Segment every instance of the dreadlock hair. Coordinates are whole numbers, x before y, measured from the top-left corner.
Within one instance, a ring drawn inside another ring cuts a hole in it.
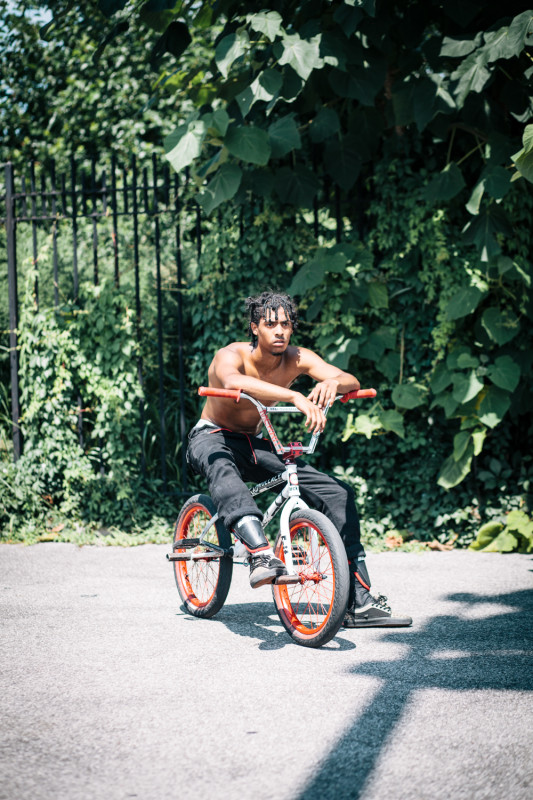
[[[269,291],[264,291],[259,295],[246,298],[245,302],[246,308],[249,314],[249,326],[248,331],[251,338],[251,343],[254,348],[257,344],[257,338],[253,333],[251,327],[252,323],[258,325],[261,318],[268,319],[272,317],[277,321],[278,315],[278,309],[281,307],[292,324],[294,330],[296,330],[298,325],[298,313],[296,305],[290,296]]]

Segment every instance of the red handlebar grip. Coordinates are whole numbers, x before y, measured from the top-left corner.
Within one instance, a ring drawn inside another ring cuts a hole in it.
[[[228,389],[222,389],[200,386],[197,393],[201,396],[212,396],[228,398],[234,399],[237,402],[239,402],[241,393],[241,389],[234,390]]]
[[[375,397],[377,393],[375,389],[371,388],[372,389],[361,389],[352,391],[347,393],[340,397],[340,402],[345,403],[352,399],[361,398],[371,398]]]

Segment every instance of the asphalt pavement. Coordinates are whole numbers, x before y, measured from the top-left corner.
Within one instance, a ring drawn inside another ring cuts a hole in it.
[[[295,645],[278,622],[269,587],[251,591],[245,568],[236,566],[227,604],[213,620],[196,620],[182,610],[164,546],[150,545],[128,549],[45,543],[33,546],[0,545],[1,662],[0,675],[0,799],[5,800],[171,800],[299,800],[359,798],[366,800],[490,800],[530,800],[533,796],[533,556],[484,554],[465,551],[369,554],[368,563],[375,588],[388,595],[394,609],[412,615],[415,624],[409,629],[342,630],[327,646],[317,651]]]

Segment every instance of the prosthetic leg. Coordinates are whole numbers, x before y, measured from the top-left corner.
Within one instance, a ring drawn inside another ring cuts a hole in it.
[[[250,554],[250,584],[252,588],[257,588],[263,585],[271,583],[280,576],[287,574],[287,570],[283,562],[275,557],[272,549],[265,535],[259,518],[255,516],[245,516],[236,523],[233,529],[234,534],[244,545]]]

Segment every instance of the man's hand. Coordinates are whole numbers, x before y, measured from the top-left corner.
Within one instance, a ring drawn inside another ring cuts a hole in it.
[[[294,395],[293,404],[306,415],[306,421],[305,426],[311,433],[318,433],[323,431],[326,422],[326,418],[321,408],[316,404],[311,401],[299,392],[295,392]]]
[[[328,402],[332,403],[337,395],[338,391],[339,381],[333,378],[329,378],[316,384],[308,396],[309,400],[321,409],[325,408]]]

